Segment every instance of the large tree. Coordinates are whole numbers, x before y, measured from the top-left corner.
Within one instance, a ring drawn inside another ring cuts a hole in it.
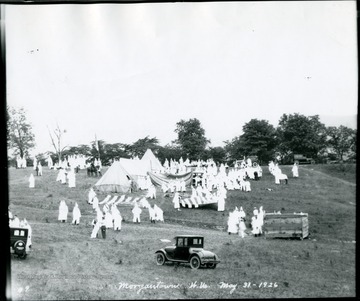
[[[35,137],[32,131],[32,125],[27,121],[26,114],[25,110],[23,108],[17,109],[11,107],[7,107],[7,136],[8,148],[13,150],[13,155],[20,155],[21,157],[28,156],[29,151],[35,146]]]
[[[199,120],[195,118],[187,120],[180,120],[176,125],[175,133],[179,136],[175,142],[182,147],[183,155],[191,160],[196,160],[201,159],[210,140],[207,139],[205,135],[205,130],[203,129]]]
[[[274,150],[277,144],[276,130],[273,125],[272,125],[266,120],[251,119],[250,121],[243,126],[243,133],[241,136],[241,147],[245,156],[254,155],[258,156],[259,162],[266,162],[270,160],[274,157]]]
[[[282,157],[290,157],[296,154],[300,154],[316,159],[320,153],[326,149],[326,128],[324,124],[320,122],[318,115],[310,116],[309,117],[296,113],[287,115],[283,114],[280,119],[277,129],[277,134],[279,139],[279,143],[277,149]]]
[[[345,154],[351,154],[355,150],[356,153],[356,139],[357,131],[342,125],[338,127],[327,127],[327,140],[328,146],[334,150],[338,157],[342,161]]]
[[[234,161],[242,159],[244,156],[244,151],[245,147],[242,139],[241,136],[236,136],[230,141],[225,141],[225,148],[227,155],[227,159],[228,163],[230,163]]]

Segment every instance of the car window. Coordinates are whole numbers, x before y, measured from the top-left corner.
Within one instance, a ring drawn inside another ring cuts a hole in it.
[[[184,241],[184,246],[188,246],[188,238],[185,238]]]
[[[14,232],[14,236],[19,236],[19,230],[15,230]]]
[[[177,246],[183,246],[183,238],[178,238]]]

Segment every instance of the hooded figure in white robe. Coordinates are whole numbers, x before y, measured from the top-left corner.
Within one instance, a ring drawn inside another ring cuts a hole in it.
[[[38,176],[42,176],[42,166],[40,161],[39,161],[37,166],[38,172]]]
[[[60,203],[59,207],[59,211],[58,220],[63,221],[61,222],[65,222],[67,219],[68,211],[68,207],[63,199]]]
[[[239,214],[238,213],[239,219],[239,237],[240,235],[243,239],[245,235],[246,226],[245,223],[246,214],[243,209],[244,208],[240,207]]]
[[[73,217],[72,224],[79,225],[80,221],[81,213],[77,203],[75,203],[72,213]]]
[[[68,184],[69,188],[73,188],[76,187],[76,177],[75,173],[73,169],[71,169],[68,173]]]
[[[96,238],[98,233],[100,229],[103,224],[102,220],[103,215],[99,207],[97,211],[97,216],[96,220],[93,221],[93,229],[91,234],[91,238]]]
[[[175,192],[174,197],[172,202],[174,203],[174,208],[178,210],[179,212],[180,210],[180,197],[178,192]]]
[[[258,216],[257,216],[259,227],[259,233],[262,234],[262,229],[264,222],[265,211],[263,210],[263,206],[260,206]]]
[[[298,177],[299,176],[298,171],[298,166],[296,162],[295,162],[292,168],[292,171],[293,177]]]
[[[225,209],[225,199],[222,195],[217,197],[218,199],[218,207],[217,211],[224,211]]]
[[[27,252],[31,250],[30,249],[32,244],[32,239],[31,241],[32,235],[32,229],[30,225],[26,219],[24,217],[23,223],[23,227],[28,229],[28,237],[26,245],[26,250]]]
[[[259,218],[258,220],[257,216],[253,216],[252,219],[251,223],[252,227],[252,232],[256,238],[260,233],[259,222]]]
[[[120,231],[122,226],[122,217],[120,212],[116,206],[117,205],[113,205],[111,208],[111,211],[113,220],[114,230],[116,231]]]
[[[29,178],[29,188],[34,188],[35,186],[35,179],[33,174],[31,173],[30,177]]]
[[[99,201],[97,197],[98,196],[94,196],[93,200],[92,201],[92,208],[95,209],[99,207]]]
[[[93,203],[93,199],[96,195],[96,194],[92,187],[91,187],[88,194],[88,203],[91,204]]]
[[[112,228],[113,226],[113,218],[111,213],[108,207],[105,211],[104,209],[105,217],[105,224],[106,228]],[[104,206],[105,207],[107,204],[104,205]]]
[[[135,203],[135,205],[133,209],[132,208],[133,218],[133,222],[135,223],[137,223],[135,222],[140,223],[140,215],[142,211],[140,207],[139,207],[137,203]]]
[[[156,219],[155,221],[155,211],[150,205],[148,208],[149,214],[149,218],[151,223],[155,223]]]
[[[234,212],[229,212],[228,223],[228,234],[237,234],[238,232],[238,221],[236,217],[236,213],[235,215]]]
[[[155,220],[158,221],[164,222],[163,214],[163,210],[155,204],[154,204]]]

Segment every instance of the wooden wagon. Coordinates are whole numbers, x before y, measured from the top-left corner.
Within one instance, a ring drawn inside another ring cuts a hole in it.
[[[264,219],[263,232],[266,238],[292,238],[297,237],[301,239],[308,237],[309,233],[308,214],[306,213],[282,214],[266,213]]]

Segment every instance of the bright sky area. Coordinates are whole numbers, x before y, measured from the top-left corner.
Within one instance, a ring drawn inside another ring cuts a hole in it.
[[[213,146],[224,146],[223,142],[241,134],[243,125],[253,118],[264,119],[276,126],[282,114],[300,113],[309,116],[319,114],[322,121],[343,119],[347,126],[356,125],[358,77],[356,23],[356,5],[355,1],[235,2],[65,5],[5,5],[7,89],[7,101],[10,106],[25,108],[35,136],[37,152],[53,151],[47,127],[54,129],[57,123],[67,131],[63,142],[69,145],[90,144],[96,137],[110,143],[132,143],[147,136],[158,138],[162,146],[176,139],[176,123],[182,119],[198,118]]]

